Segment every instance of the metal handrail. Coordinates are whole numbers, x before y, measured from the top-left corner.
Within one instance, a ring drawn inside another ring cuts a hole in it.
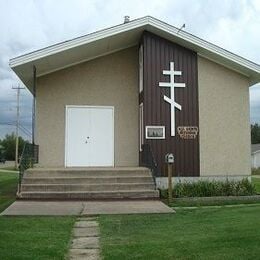
[[[23,148],[23,150],[20,158],[19,167],[19,176],[18,189],[18,193],[20,193],[21,189],[21,185],[23,176],[26,169],[33,168],[35,163],[38,163],[38,156],[39,146],[34,144],[28,143],[26,143]]]
[[[158,167],[155,159],[150,145],[148,144],[144,144],[142,145],[141,158],[141,165],[146,167],[150,169],[152,174],[152,176],[155,182],[158,174]]]

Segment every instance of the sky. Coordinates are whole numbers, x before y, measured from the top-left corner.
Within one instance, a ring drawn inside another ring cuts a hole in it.
[[[129,15],[131,20],[148,15],[152,16],[180,28],[183,23],[187,24],[185,30],[230,51],[240,55],[260,65],[260,0],[177,0],[142,0],[121,1],[111,0],[107,1],[69,0],[0,0],[0,138],[15,130],[16,112],[16,91],[11,87],[24,87],[17,77],[9,67],[9,59],[46,46],[122,23],[124,15]],[[31,131],[31,115],[32,99],[28,90],[24,88],[21,92],[20,114],[21,118],[20,134],[29,140]],[[260,83],[250,88],[250,117],[251,123],[260,122]]]

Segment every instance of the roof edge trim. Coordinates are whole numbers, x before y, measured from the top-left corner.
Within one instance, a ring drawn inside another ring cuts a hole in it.
[[[259,74],[260,72],[260,65],[257,64],[240,56],[230,52],[218,46],[204,40],[187,32],[183,31],[179,31],[178,28],[150,16],[146,16],[141,18],[133,20],[129,23],[121,24],[105,29],[98,31],[76,38],[47,47],[33,52],[10,59],[9,64],[12,69],[16,67],[45,57],[51,55],[76,47],[92,42],[99,40],[124,32],[138,28],[147,26],[151,26],[155,28],[171,35],[189,43],[206,52],[214,54],[237,64],[241,66]],[[203,56],[207,57],[207,53],[203,53]],[[198,54],[202,52],[197,50]],[[260,75],[259,78],[260,81]]]
[[[137,19],[125,24],[121,24],[108,28],[98,31],[70,40],[63,42],[38,50],[32,52],[27,54],[22,55],[12,59],[10,59],[9,64],[10,67],[13,68],[38,59],[43,58],[47,56],[55,54],[59,52],[65,51],[72,48],[95,41],[120,33],[146,25],[149,17],[142,17],[144,18]]]
[[[149,18],[149,23],[159,29],[163,30],[184,40],[192,43],[208,51],[212,52],[241,65],[242,66],[249,68],[254,71],[260,73],[260,65],[257,64],[253,62],[235,54],[224,49],[216,45],[206,41],[198,37],[184,31],[179,31],[179,33],[177,28],[170,25],[154,18],[150,19]]]

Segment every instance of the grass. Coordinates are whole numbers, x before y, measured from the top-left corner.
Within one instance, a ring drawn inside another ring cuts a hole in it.
[[[13,171],[17,171],[17,169],[15,167],[11,166],[9,167],[0,167],[0,170],[6,170]]]
[[[256,191],[259,195],[260,193],[260,178],[256,178],[252,177],[252,182],[254,185],[256,189]]]
[[[200,180],[196,182],[179,182],[175,183],[173,190],[173,196],[177,198],[192,197],[203,197],[226,196],[245,196],[252,195],[256,194],[256,190],[252,184],[249,180],[245,178],[245,179],[237,181],[230,180],[226,179],[225,181],[220,181],[212,180],[214,181],[204,180]],[[168,190],[160,190],[160,194],[162,198],[167,198]]]
[[[260,175],[260,167],[258,168],[254,168],[252,169],[252,173],[250,174],[255,175]]]
[[[260,211],[260,205],[252,205],[248,207],[242,207],[210,209],[201,208],[194,210],[177,209],[177,214],[107,216],[100,216],[102,254],[105,259],[219,259],[257,259],[260,254],[260,232],[256,232],[260,227],[259,217]],[[0,217],[0,259],[64,259],[67,252],[73,225],[75,221],[75,217]],[[17,186],[18,173],[0,172],[0,212],[14,200]],[[260,187],[260,179],[252,178],[258,190]],[[212,202],[214,206],[218,202]]]
[[[64,259],[65,255],[67,252],[71,234],[71,231],[75,221],[75,217],[8,217],[0,216],[0,259],[8,260],[9,259],[15,260],[26,259]],[[15,195],[17,187],[18,173],[0,172],[0,213],[10,204],[15,200]]]
[[[17,187],[18,179],[18,173],[14,173],[1,171],[0,174],[0,212],[1,212],[14,201],[15,201]]]
[[[260,223],[259,219],[260,211],[260,205],[242,207],[209,209],[201,208],[193,210],[188,210],[180,209],[174,214],[111,216],[100,216],[102,254],[106,260],[111,259],[183,259],[258,259],[260,254],[260,232],[256,231],[260,229]]]
[[[246,199],[239,199],[239,198],[235,200],[228,200],[224,198],[220,197],[211,198],[211,200],[198,197],[196,199],[190,198],[174,199],[173,197],[173,201],[170,206],[175,207],[191,207],[196,206],[194,207],[209,206],[221,206],[228,205],[249,204],[260,204],[260,200],[256,198],[253,197],[245,200]],[[257,193],[258,194],[260,194],[260,178],[255,177],[252,177],[252,183],[254,186]],[[168,200],[164,197],[163,202],[168,205]]]
[[[75,221],[73,217],[0,217],[0,259],[38,259],[64,259],[64,256],[67,252],[71,234],[72,227]]]

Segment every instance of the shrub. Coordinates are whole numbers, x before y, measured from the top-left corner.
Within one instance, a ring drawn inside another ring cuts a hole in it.
[[[179,198],[182,197],[201,197],[224,196],[241,196],[252,195],[256,194],[256,190],[254,186],[248,179],[244,179],[240,181],[232,181],[228,180],[222,181],[203,181],[201,180],[197,182],[180,182],[175,184],[173,190],[173,197]],[[161,190],[160,193],[162,198],[167,198],[168,194],[168,190]]]

